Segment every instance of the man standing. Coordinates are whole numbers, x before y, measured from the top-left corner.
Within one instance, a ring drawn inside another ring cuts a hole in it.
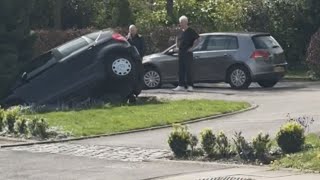
[[[193,29],[188,26],[188,19],[185,15],[179,18],[180,28],[183,31],[178,35],[177,40],[177,46],[179,49],[179,86],[173,90],[176,91],[181,91],[185,90],[186,87],[188,91],[193,91],[193,54],[192,49],[198,44],[199,34],[196,33]]]
[[[130,44],[136,47],[141,57],[143,58],[143,57],[145,53],[145,45],[143,37],[139,34],[138,35],[138,30],[135,25],[130,25],[129,30],[129,34],[127,35],[127,39]]]

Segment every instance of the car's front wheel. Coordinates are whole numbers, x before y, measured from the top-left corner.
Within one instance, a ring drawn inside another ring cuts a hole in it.
[[[269,80],[267,81],[258,81],[258,83],[261,87],[266,88],[271,88],[275,86],[278,82],[278,80]]]
[[[159,72],[153,68],[147,68],[149,67],[145,68],[145,72],[143,78],[144,83],[145,87],[145,88],[149,89],[153,89],[160,88],[161,86],[161,76]]]
[[[116,54],[117,55],[113,55],[106,58],[106,80],[104,86],[107,91],[105,92],[108,94],[118,94],[119,98],[125,100],[126,100],[134,93],[139,80],[139,76],[136,62],[129,56]]]
[[[228,72],[228,81],[230,85],[233,89],[247,89],[250,85],[252,81],[251,80],[250,73],[248,69],[246,67],[242,66],[233,66]]]

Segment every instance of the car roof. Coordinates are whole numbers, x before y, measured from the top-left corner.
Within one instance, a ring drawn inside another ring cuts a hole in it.
[[[213,32],[211,33],[204,33],[200,34],[203,36],[214,35],[220,35],[235,36],[247,36],[251,37],[256,36],[266,35],[266,36],[270,35],[270,33],[260,32]]]

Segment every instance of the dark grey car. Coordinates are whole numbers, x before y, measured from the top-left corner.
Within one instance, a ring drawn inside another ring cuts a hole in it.
[[[278,42],[268,33],[249,33],[211,33],[201,34],[199,45],[194,48],[194,77],[195,83],[208,82],[212,83],[221,82],[225,82],[230,84],[233,89],[245,89],[249,87],[252,82],[258,82],[261,87],[272,87],[285,75],[287,62],[286,63],[284,52]],[[163,52],[154,54],[144,57],[143,64],[145,69],[144,82],[146,88],[159,88],[163,84],[170,83],[176,85],[178,81],[178,51],[175,44]]]

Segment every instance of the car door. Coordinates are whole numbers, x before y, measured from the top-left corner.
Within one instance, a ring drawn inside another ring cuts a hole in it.
[[[228,65],[234,61],[234,57],[237,52],[238,48],[238,42],[237,37],[233,36],[225,35],[211,35],[206,38],[203,50],[194,53],[195,70],[196,74],[195,73],[196,80],[201,81],[219,81],[224,80],[226,71]]]

